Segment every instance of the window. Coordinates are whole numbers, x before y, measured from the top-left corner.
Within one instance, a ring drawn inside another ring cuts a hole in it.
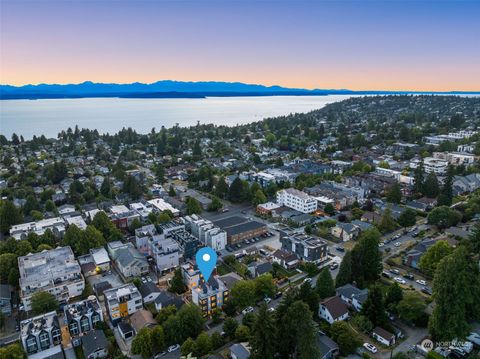
[[[69,330],[71,335],[74,336],[79,334],[79,332],[78,323],[76,321],[72,321],[69,325]]]
[[[36,338],[32,335],[30,335],[26,340],[26,345],[28,354],[29,353],[33,353],[37,351],[37,345]]]
[[[80,321],[81,330],[82,332],[86,332],[90,330],[90,325],[88,317],[84,316],[83,316]]]
[[[100,320],[100,315],[98,313],[94,313],[93,315],[92,313],[92,323],[95,328],[96,323],[100,321],[101,319]]]
[[[58,328],[54,327],[51,332],[54,345],[56,345],[60,344],[61,340],[61,332]]]
[[[46,331],[42,331],[39,336],[40,346],[42,350],[48,349],[50,346],[50,339],[49,335]]]

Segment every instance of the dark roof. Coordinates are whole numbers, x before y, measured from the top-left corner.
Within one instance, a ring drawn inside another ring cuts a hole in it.
[[[375,327],[377,328],[373,329],[373,333],[374,333],[383,338],[389,340],[393,337],[394,337],[394,334],[391,333],[384,329],[380,327]]]
[[[124,334],[134,331],[133,327],[128,323],[124,321],[121,321],[118,325],[119,330]]]
[[[346,313],[348,313],[348,310],[346,306],[339,296],[334,296],[329,298],[328,298],[321,302],[321,305],[324,305],[328,310],[334,319],[336,319],[342,316]]]
[[[11,289],[10,285],[6,284],[0,284],[0,298],[12,299],[11,298]]]
[[[171,305],[173,305],[178,309],[184,304],[183,300],[178,296],[174,294],[167,291],[161,291],[159,295],[155,300],[156,305],[157,304],[161,304],[163,308],[164,307]]]
[[[250,357],[250,353],[245,347],[245,346],[240,343],[236,343],[238,344],[234,344],[229,348],[231,353],[233,353],[237,359],[247,359]]]
[[[145,282],[147,283],[142,283],[142,284],[139,289],[140,292],[143,298],[153,293],[159,293],[160,291],[160,289],[152,282]]]
[[[102,294],[103,296],[104,291],[108,290],[108,289],[112,288],[111,284],[110,283],[106,281],[102,281],[102,282],[95,283],[93,286],[94,290],[99,298]]]
[[[244,223],[248,221],[246,218],[239,216],[234,216],[223,219],[214,222],[217,226],[223,229],[234,226]]]
[[[103,331],[101,330],[92,330],[82,337],[82,343],[83,351],[86,357],[87,357],[94,352],[100,349],[106,349],[108,346],[108,341]]]
[[[346,284],[346,285],[339,287],[336,289],[337,295],[347,297],[345,298],[353,299],[353,297],[358,297],[366,293],[368,294],[368,290],[366,289],[362,290],[356,287],[351,284]]]
[[[269,262],[264,262],[266,263],[262,263],[256,266],[256,271],[258,275],[261,275],[272,271],[273,269],[273,265]]]
[[[338,345],[330,338],[327,336],[323,334],[318,334],[317,337],[317,344],[320,351],[320,358],[324,357],[325,356],[330,352],[339,349]]]
[[[235,235],[241,233],[258,229],[262,228],[266,228],[266,225],[262,223],[255,221],[250,221],[245,223],[239,224],[235,226],[224,228],[224,229],[227,233],[228,236]]]

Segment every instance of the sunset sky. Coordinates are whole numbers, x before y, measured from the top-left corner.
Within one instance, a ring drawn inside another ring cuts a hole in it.
[[[124,0],[46,1],[0,0],[0,80],[2,84],[21,85],[31,83],[76,83],[85,81],[126,83],[131,82],[152,82],[165,79],[192,81],[234,81],[307,88],[370,90],[418,90],[447,91],[451,90],[480,91],[480,1],[255,1],[134,1]]]

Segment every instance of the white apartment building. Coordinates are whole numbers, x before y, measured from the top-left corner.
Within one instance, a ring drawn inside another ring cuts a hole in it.
[[[448,162],[445,160],[438,159],[433,157],[427,157],[423,159],[424,169],[426,173],[434,172],[436,175],[443,176],[446,172],[448,166]],[[414,169],[418,167],[422,160],[420,159],[414,159],[410,161],[410,167]]]
[[[168,210],[172,212],[172,213],[175,217],[179,215],[180,211],[171,205],[161,198],[156,198],[149,201],[148,200],[149,205],[150,203],[156,211],[161,212]]]
[[[112,322],[116,325],[123,317],[127,317],[139,310],[142,309],[142,297],[139,291],[133,283],[129,283],[119,287],[108,289],[104,293],[106,308]]]
[[[188,230],[201,242],[217,251],[225,249],[227,242],[227,233],[214,224],[210,221],[196,215],[192,215],[184,218],[187,230]]]
[[[43,235],[47,229],[50,229],[57,238],[63,237],[66,228],[64,219],[60,217],[56,217],[35,222],[23,223],[24,224],[13,225],[10,230],[10,236],[18,240],[26,239],[29,233],[34,233],[38,235]]]
[[[293,188],[289,188],[278,191],[276,195],[277,203],[284,206],[291,208],[303,213],[311,213],[317,210],[317,200],[303,192]]]
[[[48,292],[54,295],[59,303],[67,303],[70,298],[81,295],[85,287],[84,279],[81,273],[81,268],[74,256],[72,249],[68,246],[32,254],[18,258],[18,264],[20,275],[19,283],[20,289],[20,296],[26,311],[31,310],[31,298],[34,293],[42,291]]]
[[[433,155],[434,158],[443,160],[448,161],[448,163],[455,166],[462,165],[466,166],[467,167],[473,165],[476,160],[476,156],[474,154],[461,152],[434,152]]]

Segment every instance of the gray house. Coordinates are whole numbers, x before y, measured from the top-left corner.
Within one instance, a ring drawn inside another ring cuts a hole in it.
[[[10,285],[6,284],[0,284],[0,310],[4,315],[9,316],[12,314],[11,297],[11,289]]]

